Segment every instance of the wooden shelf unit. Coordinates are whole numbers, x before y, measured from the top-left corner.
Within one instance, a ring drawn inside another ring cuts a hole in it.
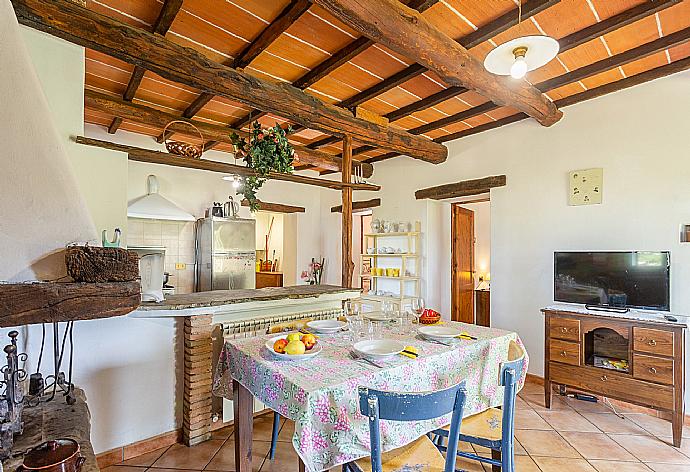
[[[367,278],[371,280],[371,291],[376,292],[379,288],[379,281],[399,281],[397,296],[373,295],[363,294],[362,299],[380,303],[389,300],[401,305],[406,301],[420,296],[421,277],[418,273],[421,269],[419,249],[421,236],[420,225],[417,221],[415,225],[416,230],[408,232],[364,233],[364,243],[363,251],[370,247],[374,248],[374,254],[361,253],[361,261],[370,260],[370,267],[378,266],[378,264],[386,264],[386,267],[398,267],[392,263],[399,259],[400,276],[374,275],[370,273],[361,273],[359,278]],[[379,253],[379,248],[384,246],[379,242],[386,239],[397,239],[398,248],[407,252],[395,253]],[[412,275],[404,275],[409,269]]]
[[[684,417],[684,353],[685,325],[668,321],[641,320],[633,316],[615,315],[547,308],[542,310],[545,318],[545,383],[545,406],[550,409],[553,384],[560,385],[669,413],[672,419],[673,446],[680,447]],[[608,351],[619,354],[604,357],[620,357],[628,361],[628,368],[623,370],[594,366],[593,356]]]

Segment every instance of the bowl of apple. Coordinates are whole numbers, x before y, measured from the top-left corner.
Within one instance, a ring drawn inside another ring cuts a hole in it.
[[[273,337],[268,340],[265,345],[266,349],[274,355],[277,359],[295,361],[308,359],[314,357],[320,353],[322,348],[313,334],[295,333],[291,333]]]

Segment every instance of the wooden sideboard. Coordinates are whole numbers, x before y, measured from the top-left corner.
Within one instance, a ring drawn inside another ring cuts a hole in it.
[[[680,448],[684,415],[684,342],[686,327],[684,323],[666,321],[661,315],[649,315],[638,312],[627,314],[610,314],[585,310],[548,307],[542,310],[545,318],[545,406],[550,409],[553,384],[559,385],[635,404],[672,414],[673,445]],[[618,360],[628,361],[621,364]]]
[[[283,274],[279,272],[260,271],[262,272],[256,272],[255,281],[255,288],[276,287],[283,287]]]

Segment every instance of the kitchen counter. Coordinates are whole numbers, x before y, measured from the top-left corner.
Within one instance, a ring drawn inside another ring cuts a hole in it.
[[[269,287],[258,289],[221,290],[184,294],[168,295],[162,303],[143,302],[131,316],[143,318],[178,316],[189,316],[199,314],[218,314],[235,312],[241,310],[245,312],[265,308],[277,307],[287,305],[311,305],[315,302],[330,302],[360,297],[360,289],[326,285],[302,285],[283,287]]]

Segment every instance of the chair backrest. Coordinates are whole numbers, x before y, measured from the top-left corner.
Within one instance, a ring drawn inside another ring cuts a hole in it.
[[[507,441],[512,442],[513,438],[514,420],[515,404],[517,392],[517,386],[521,378],[525,360],[525,349],[512,339],[509,344],[508,355],[508,360],[500,364],[500,371],[499,384],[505,387],[504,393],[503,412],[502,426],[503,442]]]
[[[449,440],[444,472],[455,472],[456,454],[466,394],[465,382],[464,381],[447,389],[433,392],[415,393],[401,393],[380,391],[363,387],[359,387],[359,403],[361,413],[369,418],[372,472],[382,472],[379,420],[408,421],[416,421],[434,419],[452,412]]]

